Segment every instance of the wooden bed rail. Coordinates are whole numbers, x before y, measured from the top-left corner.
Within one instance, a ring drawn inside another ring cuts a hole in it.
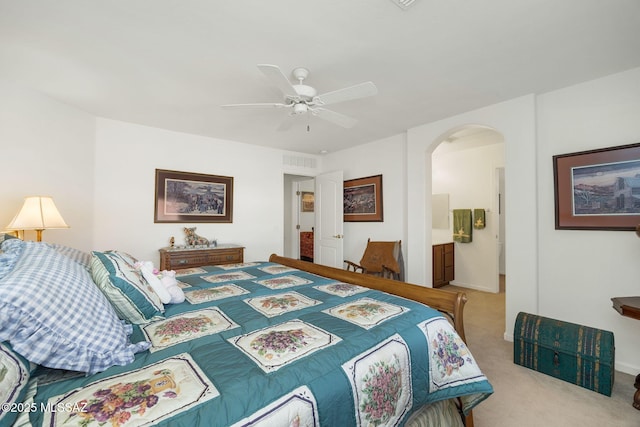
[[[467,299],[463,292],[453,292],[431,288],[354,272],[303,261],[271,254],[269,261],[341,281],[381,291],[420,302],[446,314],[452,319],[454,327],[462,339],[466,342],[463,319],[463,309]]]

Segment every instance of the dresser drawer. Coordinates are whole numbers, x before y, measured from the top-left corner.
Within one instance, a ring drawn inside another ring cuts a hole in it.
[[[221,247],[201,249],[170,249],[164,248],[160,250],[160,270],[172,270],[205,266],[210,265],[218,265],[238,263],[243,263],[243,247],[237,246],[230,247]]]
[[[208,255],[207,260],[210,264],[218,264],[243,263],[243,254],[241,250],[226,250],[214,253]]]

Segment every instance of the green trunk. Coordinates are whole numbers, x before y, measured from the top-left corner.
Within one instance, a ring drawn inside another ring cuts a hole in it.
[[[614,368],[615,355],[614,336],[612,332],[534,315],[521,312],[517,316],[514,332],[514,363],[518,364],[605,395],[610,396],[614,381]]]

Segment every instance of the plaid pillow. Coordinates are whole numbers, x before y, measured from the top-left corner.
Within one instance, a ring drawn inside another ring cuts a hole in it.
[[[5,240],[16,239],[18,238],[16,236],[4,233],[0,233],[0,243]]]
[[[52,248],[69,258],[83,266],[87,271],[90,271],[91,254],[80,250],[59,244],[49,244]]]
[[[19,239],[8,239],[0,242],[0,279],[8,274],[12,270],[22,251],[22,241]]]
[[[150,344],[146,342],[131,344],[128,337],[132,331],[131,325],[126,325],[119,319],[108,301],[93,282],[89,273],[81,265],[46,245],[34,242],[20,242],[23,250],[14,267],[0,282],[0,341],[8,341],[16,351],[32,362],[48,367],[85,372],[93,374],[114,365],[124,365],[134,361],[134,353],[148,349]]]
[[[118,314],[120,318],[134,324],[145,324],[151,321],[164,318],[164,306],[159,297],[144,278],[139,270],[134,267],[135,259],[126,253],[116,251],[96,252],[92,252],[91,273],[95,282],[109,300]]]

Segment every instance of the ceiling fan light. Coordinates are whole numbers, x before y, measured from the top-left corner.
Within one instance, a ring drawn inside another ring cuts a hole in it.
[[[293,109],[293,113],[297,115],[301,114],[305,114],[308,110],[308,108],[306,104],[302,103],[297,103],[299,104],[295,104]]]

